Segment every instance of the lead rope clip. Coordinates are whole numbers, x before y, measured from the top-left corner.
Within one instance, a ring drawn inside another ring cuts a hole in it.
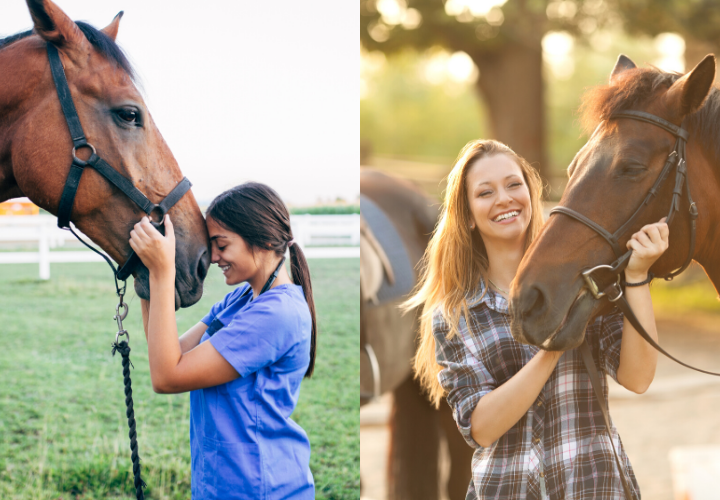
[[[115,338],[115,344],[117,344],[121,336],[125,336],[129,345],[129,333],[124,329],[122,321],[126,318],[128,314],[129,308],[127,304],[123,302],[123,293],[119,294],[120,301],[116,308],[116,313],[113,319],[117,320],[118,331]],[[119,313],[121,308],[123,308],[123,312]]]

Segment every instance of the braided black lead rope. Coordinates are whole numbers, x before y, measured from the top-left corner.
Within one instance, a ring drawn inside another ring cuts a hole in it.
[[[112,345],[112,355],[114,356],[116,352],[120,352],[122,359],[123,373],[125,389],[126,415],[128,420],[132,465],[133,463],[134,484],[136,491],[137,500],[144,500],[144,495],[143,488],[146,488],[146,484],[141,478],[141,469],[138,451],[137,437],[131,386],[130,367],[132,364],[129,359],[129,355],[131,350],[127,341],[123,340]]]

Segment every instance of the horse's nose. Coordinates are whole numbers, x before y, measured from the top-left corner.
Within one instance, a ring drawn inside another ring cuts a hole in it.
[[[199,280],[202,281],[206,278],[210,264],[210,256],[208,250],[205,248],[200,251],[197,261],[196,270],[196,274]]]

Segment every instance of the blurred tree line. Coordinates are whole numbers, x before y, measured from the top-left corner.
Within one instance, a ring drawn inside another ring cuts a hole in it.
[[[624,52],[639,64],[652,63],[657,56],[651,37],[664,32],[674,32],[682,35],[686,43],[685,57],[687,70],[720,44],[720,10],[714,0],[360,0],[360,37],[366,65],[381,53],[387,58],[382,71],[370,72],[361,102],[361,151],[408,157],[419,156],[450,162],[467,140],[479,137],[492,137],[507,143],[520,154],[538,166],[546,180],[558,176],[582,145],[576,113],[583,90],[589,86],[605,83],[619,53]],[[432,85],[418,75],[419,69],[440,49],[466,53],[480,71],[473,83]],[[552,72],[547,50],[543,62],[543,41],[548,42],[547,35],[559,32],[571,40],[570,59],[574,69],[571,74],[557,75]]]

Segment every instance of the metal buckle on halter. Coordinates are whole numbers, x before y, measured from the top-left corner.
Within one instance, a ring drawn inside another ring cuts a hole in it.
[[[613,266],[607,265],[599,265],[582,272],[582,276],[589,290],[596,300],[606,296],[610,302],[615,302],[622,297],[623,293],[620,283],[620,276],[618,273],[616,282],[607,287],[602,293],[597,284],[591,275],[596,270],[605,268],[612,271],[614,270]],[[614,297],[612,297],[607,293],[610,289],[616,292]]]
[[[125,336],[129,344],[129,334],[124,328],[122,322],[128,315],[129,308],[127,304],[123,302],[123,296],[124,295],[120,294],[120,301],[116,308],[116,314],[113,319],[117,320],[118,330],[116,336],[115,343],[118,344],[119,337]],[[124,309],[122,313],[119,312],[122,306]]]
[[[93,145],[89,143],[86,143],[79,146],[73,147],[72,151],[73,163],[83,167],[87,165],[87,161],[81,159],[77,157],[76,152],[78,148],[82,148],[89,147],[92,151],[92,155],[96,155],[96,151]]]

